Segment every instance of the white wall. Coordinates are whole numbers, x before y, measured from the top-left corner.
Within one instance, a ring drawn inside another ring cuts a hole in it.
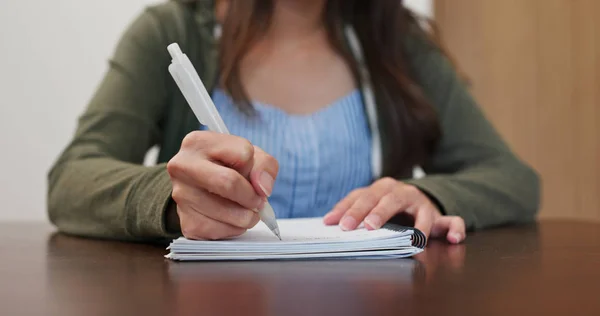
[[[47,171],[73,133],[78,116],[82,111],[106,69],[107,61],[122,31],[128,24],[146,5],[154,3],[150,0],[104,0],[100,1],[82,0],[1,0],[0,5],[0,166],[0,220],[46,220],[45,202]],[[413,0],[406,3],[418,12],[429,15],[431,11],[431,0]]]
[[[0,220],[45,220],[46,172],[69,139],[75,127],[77,117],[82,111],[106,68],[107,58],[111,55],[115,42],[127,24],[152,0],[103,0],[99,1],[83,0],[1,0],[0,5],[0,166]]]
[[[425,16],[430,18],[433,17],[434,10],[433,5],[433,0],[404,0],[405,5],[411,9],[418,14],[421,15]]]

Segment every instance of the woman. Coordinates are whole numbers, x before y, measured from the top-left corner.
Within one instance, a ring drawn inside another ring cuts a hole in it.
[[[428,235],[455,243],[462,242],[468,230],[534,220],[538,205],[538,179],[536,173],[512,153],[482,114],[448,60],[398,0],[215,0],[169,2],[149,8],[126,30],[111,61],[110,68],[80,121],[76,134],[49,174],[49,217],[65,233],[96,237],[148,241],[179,237],[218,239],[239,235],[259,222],[257,213],[267,196],[278,217],[324,216],[325,223],[353,231],[362,221],[368,229],[377,229],[390,220],[413,219],[414,225]],[[221,135],[203,130],[166,69],[171,62],[166,47],[176,41],[192,60],[233,135]],[[146,151],[157,144],[160,148],[157,166],[142,166]],[[426,177],[412,177],[415,166],[425,170]]]

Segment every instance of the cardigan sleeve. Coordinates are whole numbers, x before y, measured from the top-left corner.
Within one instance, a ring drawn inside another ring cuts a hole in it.
[[[162,240],[175,237],[166,227],[166,210],[171,204],[171,185],[165,164],[149,167],[142,165],[147,150],[159,142],[161,135],[160,126],[168,99],[167,81],[169,60],[162,16],[175,5],[170,3],[169,7],[149,7],[132,23],[122,36],[110,61],[108,70],[84,112],[80,117],[74,136],[52,167],[48,175],[48,216],[61,232],[91,237],[136,241]]]
[[[438,113],[442,131],[442,137],[430,161],[423,168],[427,175],[419,179],[405,181],[416,186],[433,198],[445,214],[461,216],[470,230],[514,223],[528,222],[534,220],[539,207],[540,191],[540,182],[538,174],[512,151],[486,117],[449,61],[444,55],[423,37],[415,36],[407,41],[406,49],[413,76]]]

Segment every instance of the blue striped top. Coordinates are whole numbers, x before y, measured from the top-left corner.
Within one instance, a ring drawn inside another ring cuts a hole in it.
[[[278,160],[280,169],[269,201],[273,207],[278,218],[309,217],[323,216],[339,201],[354,189],[370,185],[372,180],[371,153],[371,136],[360,90],[357,89],[325,107],[309,115],[291,115],[276,107],[258,102],[252,102],[257,114],[249,117],[237,109],[230,96],[221,90],[215,89],[212,98],[230,133],[247,139]]]

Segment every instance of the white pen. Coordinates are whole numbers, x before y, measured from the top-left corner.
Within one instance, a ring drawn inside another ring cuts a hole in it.
[[[177,43],[172,43],[167,48],[172,58],[172,62],[169,66],[168,69],[192,110],[200,123],[208,127],[209,130],[220,133],[229,134],[229,132],[199,76],[188,57],[181,50]],[[264,206],[259,212],[260,218],[275,235],[281,240],[280,233],[275,214],[272,207],[267,201]]]

